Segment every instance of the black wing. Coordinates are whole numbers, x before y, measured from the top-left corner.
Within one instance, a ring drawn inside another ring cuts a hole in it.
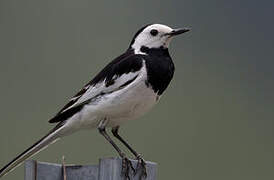
[[[95,86],[95,85],[104,81],[105,85],[106,88],[111,86],[115,84],[115,80],[121,76],[121,75],[130,73],[131,72],[135,72],[141,69],[143,63],[143,59],[142,55],[138,55],[134,54],[133,50],[128,50],[123,54],[116,58],[112,61],[104,68],[88,83],[72,98],[71,99],[56,115],[56,116],[49,120],[50,123],[54,123],[66,120],[82,109],[84,105],[88,103],[95,97],[105,92],[97,92],[95,96],[82,102],[79,102],[79,100],[86,92],[87,94],[87,90]],[[132,81],[132,79],[123,83],[122,86],[123,86],[127,85],[137,78],[135,76]]]

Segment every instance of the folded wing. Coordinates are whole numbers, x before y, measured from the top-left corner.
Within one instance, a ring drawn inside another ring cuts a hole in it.
[[[111,62],[88,83],[73,97],[70,100],[56,115],[56,116],[49,120],[50,123],[54,123],[58,122],[63,121],[71,117],[76,113],[80,111],[83,107],[94,99],[103,94],[109,93],[120,89],[134,82],[138,75],[140,70],[143,65],[143,55],[136,55],[131,51],[127,51],[127,52],[118,57]]]

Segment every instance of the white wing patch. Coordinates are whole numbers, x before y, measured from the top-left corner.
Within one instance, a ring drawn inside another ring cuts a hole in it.
[[[73,107],[74,107],[100,94],[105,93],[111,92],[115,90],[120,89],[118,88],[134,78],[139,75],[140,71],[135,71],[137,72],[132,72],[119,76],[115,75],[112,79],[114,79],[115,82],[111,85],[107,87],[106,88],[106,84],[105,80],[94,85],[95,86],[89,85],[88,85],[83,89],[87,89],[85,93],[79,96],[81,96],[82,97],[77,96],[72,98],[71,101],[78,99],[74,104],[69,107],[68,107],[61,112],[62,113]]]

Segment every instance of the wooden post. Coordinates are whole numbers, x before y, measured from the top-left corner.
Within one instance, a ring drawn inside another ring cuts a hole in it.
[[[122,161],[120,158],[104,158],[99,160],[99,165],[65,165],[66,171],[66,180],[78,180],[82,179],[87,180],[124,180],[125,178],[121,175],[121,171]],[[32,160],[25,161],[25,180],[64,180],[63,172],[63,168],[62,164],[56,164],[52,163],[40,162]],[[148,176],[147,176],[146,180],[156,180],[156,176],[157,164],[153,162],[147,162],[147,172]],[[139,180],[139,173],[135,176],[131,175],[131,180]],[[134,167],[136,167],[137,163],[136,159],[131,161]]]

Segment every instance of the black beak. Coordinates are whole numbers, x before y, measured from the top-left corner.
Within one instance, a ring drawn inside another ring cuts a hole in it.
[[[171,33],[166,33],[165,35],[173,36],[185,33],[186,32],[190,31],[190,29],[188,28],[178,28],[180,29],[175,29],[170,32]]]

